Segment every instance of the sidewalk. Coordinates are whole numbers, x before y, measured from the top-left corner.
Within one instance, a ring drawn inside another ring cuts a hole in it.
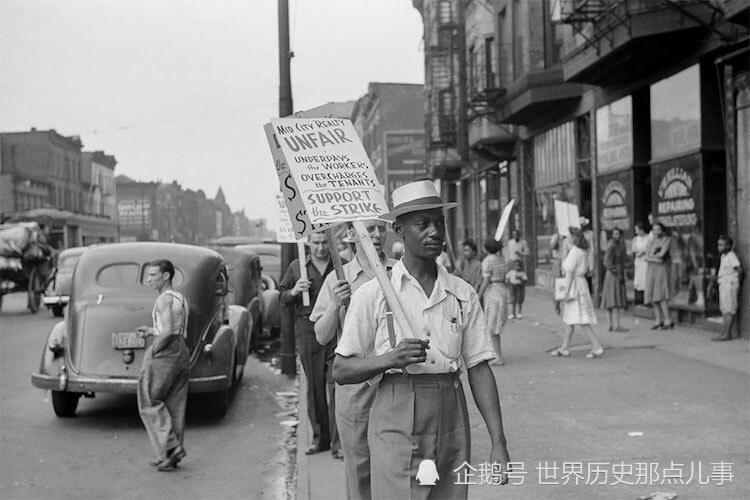
[[[716,333],[682,326],[666,331],[651,331],[651,321],[624,314],[623,326],[631,330],[625,333],[606,332],[606,311],[599,311],[599,324],[594,329],[608,352],[603,360],[589,360],[584,357],[589,350],[585,335],[576,331],[570,358],[553,358],[547,353],[559,344],[564,327],[553,309],[550,293],[528,287],[523,319],[509,321],[503,334],[504,367],[493,367],[498,382],[506,434],[512,459],[525,463],[523,484],[498,487],[470,480],[469,498],[600,498],[634,498],[656,491],[676,492],[680,498],[750,498],[750,442],[748,389],[750,385],[749,343],[745,340],[716,343],[709,340]],[[310,441],[304,397],[300,397],[297,455],[298,463],[297,499],[345,499],[343,463],[332,458],[330,452],[308,457],[303,453]],[[660,484],[661,479],[630,485],[621,476],[615,485],[612,466],[604,483],[587,485],[587,468],[595,464],[623,464],[637,468],[644,463],[657,464],[660,474],[673,463],[684,471],[683,484],[675,480]],[[490,457],[486,428],[465,381],[472,429],[472,465],[478,469]],[[699,463],[706,478],[711,472],[711,463],[732,462],[734,479],[720,487],[716,481],[701,485],[689,476],[691,465],[696,479]],[[553,464],[558,468],[556,478],[551,476]],[[582,477],[571,473],[582,466]],[[304,379],[300,382],[300,394],[304,394]],[[568,468],[563,485],[562,468]],[[628,432],[644,433],[632,438]]]

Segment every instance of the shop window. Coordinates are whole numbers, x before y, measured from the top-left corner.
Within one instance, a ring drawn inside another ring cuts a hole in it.
[[[631,95],[597,109],[596,115],[597,173],[603,173],[631,166],[633,162],[633,108]]]
[[[701,144],[700,74],[698,64],[652,85],[650,89],[651,131],[651,159],[656,160],[670,157],[699,148]]]
[[[577,118],[575,123],[576,141],[576,167],[578,178],[582,180],[591,179],[591,145],[590,122],[590,114],[585,114]]]
[[[557,229],[554,210],[554,201],[557,200],[576,204],[576,190],[574,182],[564,184],[536,190],[535,232],[536,234],[537,266],[549,266],[553,259],[557,259],[560,257],[559,250],[553,249],[551,243],[553,235],[557,234]]]

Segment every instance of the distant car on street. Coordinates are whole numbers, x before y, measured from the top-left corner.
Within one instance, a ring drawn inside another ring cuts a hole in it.
[[[44,345],[39,370],[31,376],[34,387],[51,390],[53,409],[59,417],[73,416],[81,396],[92,397],[97,393],[135,393],[143,355],[154,338],[143,339],[136,335],[136,327],[152,324],[152,311],[157,296],[145,284],[148,263],[156,259],[168,259],[175,265],[174,288],[186,297],[189,307],[187,345],[191,352],[189,393],[208,393],[212,413],[223,415],[228,410],[232,385],[242,377],[249,349],[251,316],[245,307],[228,304],[228,273],[226,261],[216,251],[188,245],[143,242],[106,245],[90,249],[82,254],[76,268],[66,318],[54,326]]]
[[[64,307],[68,304],[73,276],[73,272],[77,263],[81,256],[89,247],[74,247],[68,249],[62,250],[55,259],[55,265],[51,279],[42,300],[46,307],[51,310],[54,316],[62,318]]]
[[[271,337],[277,337],[280,331],[280,310],[278,285],[281,280],[281,247],[279,243],[258,243],[254,244],[249,244],[237,245],[235,248],[239,250],[248,250],[253,252],[259,256],[262,267],[262,273],[265,290],[262,295],[263,301],[263,327]]]

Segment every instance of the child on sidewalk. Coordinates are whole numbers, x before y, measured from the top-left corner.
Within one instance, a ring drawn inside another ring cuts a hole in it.
[[[721,255],[720,265],[717,278],[718,282],[719,302],[719,307],[723,317],[723,329],[721,335],[711,339],[714,341],[725,341],[732,340],[732,327],[736,322],[736,314],[738,306],[738,298],[740,282],[740,278],[742,274],[742,270],[740,262],[734,251],[732,250],[733,242],[731,238],[723,235],[719,237],[717,246],[718,250]]]
[[[526,274],[522,269],[522,262],[517,259],[511,262],[511,269],[506,275],[506,280],[509,284],[512,310],[508,318],[511,319],[517,318],[522,319],[522,307],[525,296],[525,284],[528,279]]]

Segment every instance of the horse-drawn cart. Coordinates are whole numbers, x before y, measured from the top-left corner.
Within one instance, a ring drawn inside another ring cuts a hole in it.
[[[39,225],[34,222],[18,222],[20,223],[0,224],[0,307],[2,307],[2,299],[5,294],[16,292],[25,292],[27,296],[27,307],[32,313],[36,313],[39,309],[42,297],[51,273],[51,250],[40,230]]]

